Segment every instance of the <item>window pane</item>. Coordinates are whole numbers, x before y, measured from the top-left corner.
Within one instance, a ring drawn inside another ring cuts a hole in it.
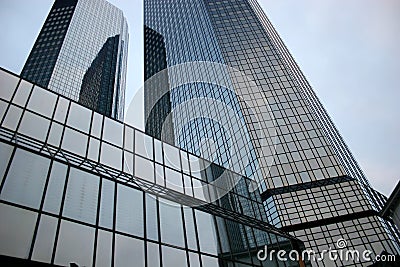
[[[150,267],[156,267],[160,266],[159,247],[159,245],[149,242],[147,244],[147,265]]]
[[[143,212],[143,192],[126,186],[118,185],[117,200],[117,209],[116,216],[117,214],[116,226],[116,230],[124,232],[142,237],[144,235]]]
[[[184,193],[184,191],[182,179],[182,174],[176,171],[172,170],[168,168],[165,168],[166,180],[166,186],[171,189],[179,192]]]
[[[187,240],[188,246],[189,249],[198,250],[197,244],[197,240],[195,230],[194,220],[193,216],[193,212],[192,208],[186,207],[182,210],[184,210],[185,223]]]
[[[56,95],[46,90],[39,87],[35,86],[32,93],[27,108],[34,111],[49,118],[52,116],[53,110],[55,106],[56,100]]]
[[[115,244],[115,255],[114,259],[115,267],[121,267],[132,266],[133,262],[135,267],[144,266],[145,261],[144,256],[144,241],[139,240],[134,238],[130,238],[125,236],[120,235],[116,235]]]
[[[152,138],[138,131],[135,131],[135,152],[140,155],[150,159],[153,159],[153,153]]]
[[[18,123],[21,117],[22,111],[22,109],[13,105],[11,105],[4,119],[2,126],[14,131],[15,131],[18,125]]]
[[[202,255],[202,266],[205,267],[217,267],[219,266],[218,261],[218,259],[216,258],[204,255]]]
[[[122,147],[123,133],[123,124],[117,122],[105,117],[104,120],[103,139],[106,141],[110,142],[110,143],[119,147]]]
[[[44,118],[34,114],[28,111],[26,111],[22,119],[21,124],[19,128],[19,132],[26,135],[34,138],[41,141],[45,141],[50,123],[50,121]]]
[[[122,163],[122,149],[120,149],[116,147],[103,142],[101,148],[101,155],[100,159],[101,163],[102,163],[116,169],[121,169]]]
[[[172,146],[165,143],[163,144],[164,148],[164,159],[165,165],[175,169],[179,170],[181,169],[180,158],[180,154],[178,149]]]
[[[179,204],[162,199],[161,198],[159,202],[160,212],[161,239],[162,243],[163,242],[177,246],[184,247],[184,239],[182,219],[181,208]]]
[[[195,211],[196,221],[197,225],[198,235],[200,247],[200,251],[211,254],[216,255],[217,255],[217,244],[215,228],[213,218],[213,216],[204,212],[196,210]]]
[[[41,215],[40,222],[35,242],[33,251],[32,260],[50,263],[52,255],[57,225],[57,219],[53,217],[45,215]]]
[[[67,100],[61,97],[59,97],[56,110],[54,117],[54,119],[61,123],[64,123],[65,121],[68,108],[70,102]]]
[[[98,233],[97,247],[96,256],[96,266],[99,267],[103,267],[101,266],[107,267],[111,266],[112,246],[112,233],[107,231],[99,230]]]
[[[96,220],[97,208],[99,185],[99,177],[89,173],[73,168],[71,168],[68,183],[63,212],[64,216],[83,221],[88,223],[95,224]]]
[[[67,172],[67,166],[58,162],[54,162],[52,168],[47,188],[47,190],[43,210],[47,211],[52,213],[59,214],[61,204],[61,200],[64,188],[65,180]]]
[[[135,176],[144,179],[153,183],[154,183],[154,163],[148,160],[138,156],[135,156]]]
[[[147,194],[146,195],[146,217],[147,237],[149,239],[158,241],[158,224],[157,207],[157,203],[155,197],[155,196]]]
[[[77,129],[86,133],[89,133],[89,130],[91,118],[91,112],[90,110],[79,105],[73,102],[71,102],[70,110],[69,111],[68,115],[67,124],[71,127]]]
[[[5,255],[23,258],[26,258],[28,255],[32,239],[36,221],[36,213],[26,210],[14,207],[4,204],[0,204],[0,241],[0,254]],[[3,241],[7,240],[7,242]]]
[[[0,97],[6,100],[10,100],[14,92],[17,85],[19,79],[15,76],[8,73],[2,70],[0,70]]]
[[[114,201],[114,193],[115,183],[109,180],[103,178],[102,182],[101,201],[100,206],[100,210],[99,225],[103,227],[105,227],[111,229],[113,225],[113,221]]]
[[[64,134],[62,145],[62,148],[66,150],[82,156],[85,156],[88,137],[85,135],[69,128],[66,128]]]
[[[23,107],[24,107],[28,98],[30,92],[33,86],[34,85],[24,80],[21,80],[21,82],[19,85],[12,102]]]
[[[0,183],[1,185],[5,172],[5,171],[9,162],[11,154],[12,154],[13,146],[8,145],[4,143],[0,143]]]
[[[163,267],[175,267],[180,266],[178,267],[183,267],[187,266],[186,254],[184,250],[177,249],[169,247],[163,246],[162,247],[162,255]]]
[[[55,259],[55,264],[57,265],[70,266],[70,263],[75,263],[81,266],[92,266],[93,251],[94,239],[94,228],[62,220],[57,245]]]
[[[42,197],[44,185],[46,180],[50,162],[50,160],[23,150],[17,149],[5,182],[1,195],[1,199],[34,208],[39,208]]]

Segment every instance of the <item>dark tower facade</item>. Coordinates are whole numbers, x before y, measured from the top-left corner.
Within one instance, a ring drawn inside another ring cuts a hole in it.
[[[308,249],[313,249],[319,256],[324,249],[335,248],[335,241],[345,239],[349,248],[361,251],[370,250],[374,256],[384,253],[399,254],[399,233],[397,227],[379,216],[385,197],[373,189],[338,132],[332,121],[260,6],[255,0],[237,0],[167,1],[145,0],[144,24],[162,35],[165,45],[168,80],[161,94],[170,94],[171,110],[174,132],[174,145],[248,177],[256,184],[265,207],[267,222],[301,239]],[[346,261],[338,260],[334,261],[312,262],[317,266],[365,266],[371,263],[354,260]]]
[[[43,87],[52,90],[76,101],[81,101],[85,105],[103,114],[123,121],[124,113],[124,103],[128,37],[128,30],[126,21],[121,10],[103,0],[90,1],[68,0],[56,0],[53,5],[27,60],[21,73],[22,77]]]

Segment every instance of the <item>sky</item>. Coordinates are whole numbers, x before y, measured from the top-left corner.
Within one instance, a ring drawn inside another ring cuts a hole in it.
[[[390,194],[400,177],[400,48],[400,0],[305,0],[301,1],[289,0],[258,0],[297,62],[339,130],[344,139],[374,188],[386,195]],[[19,74],[54,0],[0,0],[0,66],[13,72]],[[108,0],[123,11],[128,22],[130,36],[128,56],[128,65],[126,101],[127,106],[135,93],[143,84],[143,24],[142,0]]]

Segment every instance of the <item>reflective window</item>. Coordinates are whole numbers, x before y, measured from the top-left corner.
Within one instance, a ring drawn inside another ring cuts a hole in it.
[[[186,235],[188,248],[194,250],[198,250],[196,233],[195,230],[194,220],[193,216],[193,212],[192,208],[186,207],[182,210],[184,210],[184,217],[185,221]]]
[[[160,212],[160,217],[161,237],[161,241],[170,244],[182,247],[184,247],[184,236],[182,220],[181,206],[179,204],[162,199],[161,198],[159,202]]]
[[[12,155],[13,146],[8,145],[4,143],[0,143],[0,184],[1,184],[4,177],[4,174],[8,165],[10,159],[11,153]]]
[[[191,252],[189,252],[189,255],[190,267],[200,267],[199,254]]]
[[[91,129],[91,135],[96,136],[94,137],[100,138],[101,134],[102,124],[103,118],[104,117],[97,113],[94,113],[93,118]]]
[[[164,149],[164,161],[165,165],[175,169],[179,170],[181,169],[180,158],[180,154],[178,149],[168,144],[164,143],[163,145]]]
[[[27,107],[32,110],[36,112],[49,118],[51,117],[55,106],[56,100],[56,95],[46,90],[39,87],[35,86],[32,93]]]
[[[100,206],[99,225],[107,228],[112,229],[113,223],[114,200],[114,193],[115,183],[107,179],[102,179],[102,183],[101,196]]]
[[[216,255],[217,255],[217,242],[214,222],[213,220],[213,216],[204,212],[196,210],[195,211],[196,220],[200,249],[200,251],[211,254]]]
[[[93,253],[94,241],[94,228],[78,224],[63,220],[61,223],[60,231],[58,239],[55,260],[56,265],[70,266],[71,263],[75,263],[79,266],[92,266]]]
[[[4,71],[0,71],[0,86],[1,84],[0,91],[0,97],[6,100],[11,100],[13,94],[17,85],[19,78]]]
[[[151,267],[155,267],[160,266],[159,247],[159,245],[149,242],[147,242],[147,266]]]
[[[134,152],[133,139],[134,141],[134,129],[125,125],[125,135],[124,140],[125,138],[124,145],[124,149],[125,149],[131,152]]]
[[[35,242],[33,251],[32,260],[44,262],[50,262],[51,260],[53,249],[56,233],[57,223],[57,219],[46,215],[41,215],[40,222]]]
[[[55,120],[61,123],[64,123],[66,118],[67,110],[68,112],[68,107],[70,102],[67,100],[63,98],[59,97],[56,110],[54,117]]]
[[[14,207],[4,204],[0,204],[0,241],[0,254],[15,257],[23,258],[27,258],[29,251],[34,231],[36,220],[37,215],[33,212],[27,210]]]
[[[101,146],[101,153],[100,162],[104,164],[114,168],[120,170],[122,166],[122,150],[116,147],[103,142]]]
[[[186,255],[185,251],[183,250],[178,249],[165,246],[162,246],[162,257],[163,267],[175,267],[180,266],[178,267],[183,267],[187,266],[187,262]]]
[[[144,254],[144,241],[116,234],[115,239],[115,253],[114,262],[116,267],[121,267],[132,266],[133,262],[135,267],[144,266],[145,261]]]
[[[146,231],[147,231],[146,235],[148,239],[153,240],[158,240],[158,219],[157,206],[157,202],[154,195],[145,194],[146,198]]]
[[[123,125],[106,117],[105,116],[104,120],[103,139],[119,147],[122,147],[123,137]]]
[[[22,113],[22,109],[13,105],[11,105],[4,119],[2,126],[14,131],[15,131],[18,125]]]
[[[140,155],[150,159],[153,159],[153,150],[152,139],[151,137],[140,132],[136,130],[135,133],[135,152]]]
[[[63,130],[63,126],[55,122],[54,121],[51,125],[51,127],[50,132],[48,137],[47,142],[48,143],[57,147],[57,149],[60,145],[61,138]]]
[[[137,156],[135,156],[135,176],[147,180],[151,182],[154,182],[154,163],[141,157]]]
[[[44,186],[46,180],[50,162],[50,160],[33,154],[24,150],[18,149],[17,150],[14,157],[3,188],[1,194],[1,199],[16,203],[22,205],[34,208],[39,208],[42,197]]]
[[[71,167],[68,181],[67,190],[64,204],[63,215],[68,217],[89,223],[94,224],[96,223],[97,206],[99,187],[99,177],[89,173],[73,168]]]
[[[21,80],[12,102],[23,107],[24,107],[29,96],[29,94],[33,86],[34,85],[24,80]]]
[[[54,161],[53,164],[47,188],[45,200],[43,210],[56,214],[59,214],[64,187],[67,170],[67,166],[63,164]]]
[[[70,110],[69,111],[68,115],[67,124],[73,128],[77,129],[86,133],[89,133],[89,130],[91,118],[91,113],[92,113],[89,109],[85,108],[84,107],[73,102],[71,102]]]
[[[202,266],[205,267],[217,267],[219,266],[218,261],[218,259],[216,258],[204,255],[201,256],[202,262]],[[240,266],[240,265],[241,264],[237,265]]]
[[[172,170],[168,168],[165,168],[166,186],[171,189],[179,192],[184,193],[182,178],[182,174],[176,171]]]
[[[86,151],[87,143],[88,139],[86,135],[83,134],[69,128],[66,128],[65,130],[63,139],[62,144],[62,148],[68,151],[70,151],[79,155],[84,156]]]
[[[41,141],[45,141],[49,127],[50,123],[50,121],[40,116],[34,114],[28,111],[26,111],[23,116],[20,127],[19,128],[19,132],[34,138]]]
[[[90,138],[89,142],[89,146],[88,153],[87,157],[92,160],[96,162],[100,159],[99,158],[98,155],[99,157],[100,142],[99,140],[94,138]]]
[[[101,230],[98,231],[96,254],[96,266],[101,267],[103,267],[101,266],[107,267],[111,266],[112,252],[112,237],[113,239],[112,233],[107,231]]]
[[[117,199],[116,224],[116,230],[134,235],[140,236],[144,236],[144,230],[143,219],[144,221],[143,212],[143,192],[126,186],[118,185]]]

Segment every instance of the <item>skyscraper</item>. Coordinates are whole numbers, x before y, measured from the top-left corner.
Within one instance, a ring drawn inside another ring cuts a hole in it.
[[[304,241],[306,248],[314,250],[318,255],[330,248],[335,249],[335,241],[345,240],[348,248],[364,251],[369,250],[376,256],[382,253],[400,254],[399,231],[394,225],[378,216],[386,197],[373,189],[312,89],[265,14],[255,0],[235,0],[169,1],[145,0],[144,23],[163,40],[162,50],[166,55],[165,69],[158,74],[168,73],[168,82],[158,86],[145,87],[145,103],[152,108],[160,106],[167,97],[171,102],[170,118],[173,123],[165,123],[166,132],[172,127],[175,145],[250,178],[260,191],[267,215],[266,221]],[[328,260],[312,263],[319,266],[343,265],[350,266],[365,266],[371,263],[354,260],[345,261],[340,259],[335,261]],[[160,49],[149,36],[145,35],[145,53],[150,56]],[[159,96],[159,100],[149,97],[150,94]],[[150,121],[154,118],[149,116],[144,119]],[[155,93],[147,89],[160,91]],[[145,79],[152,75],[145,74]],[[147,134],[154,134],[146,129]]]
[[[80,102],[84,105],[110,117],[123,120],[124,115],[124,102],[128,39],[128,27],[122,11],[104,0],[92,0],[88,1],[76,0],[56,0],[53,5],[27,60],[21,73],[22,77],[37,84]]]

